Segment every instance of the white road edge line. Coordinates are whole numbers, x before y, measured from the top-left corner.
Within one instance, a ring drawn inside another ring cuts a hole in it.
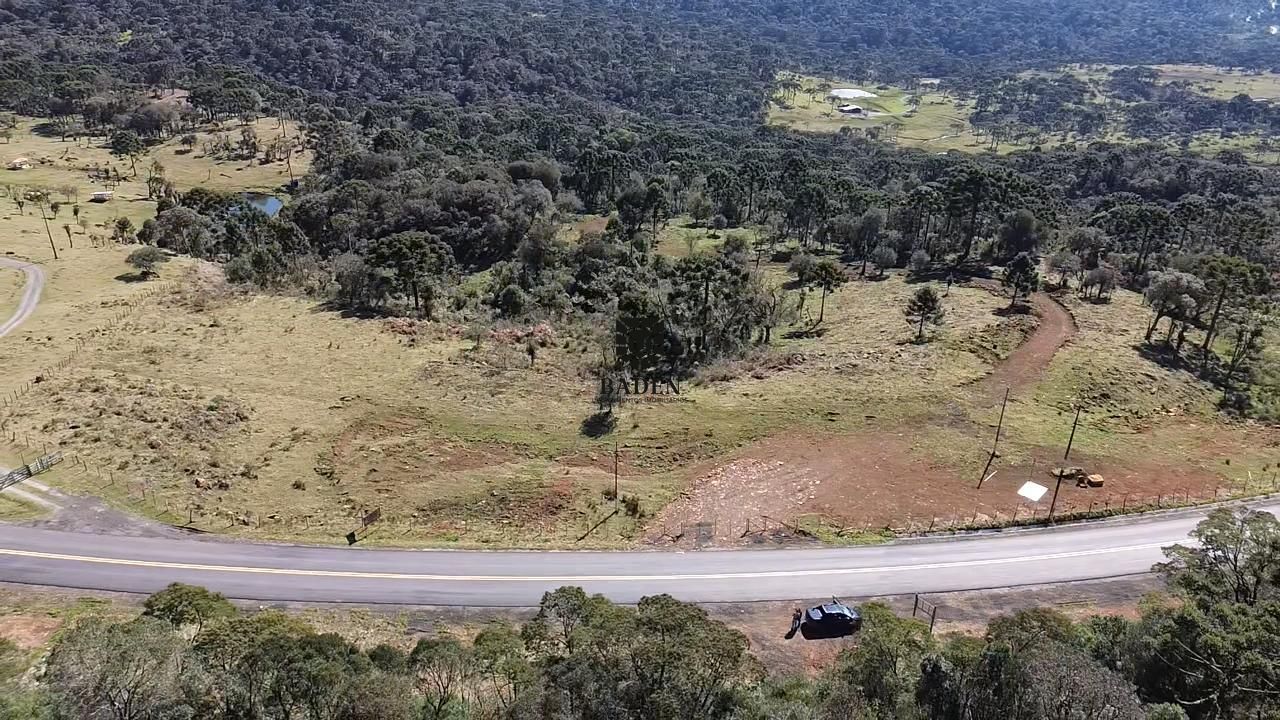
[[[197,571],[298,576],[449,582],[542,582],[563,583],[683,581],[748,579],[850,575],[945,569],[1033,562],[1155,549],[1171,544],[1164,542],[1031,556],[877,567],[665,575],[522,576],[448,575],[251,567],[92,557],[0,548],[0,555],[60,561]]]

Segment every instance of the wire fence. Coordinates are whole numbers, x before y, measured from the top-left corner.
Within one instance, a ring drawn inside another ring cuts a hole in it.
[[[0,432],[6,429],[8,418],[14,411],[21,400],[43,383],[56,377],[71,366],[90,344],[90,340],[100,338],[110,331],[118,327],[129,319],[145,301],[161,293],[169,293],[177,289],[177,282],[170,281],[155,285],[126,299],[121,307],[117,308],[106,321],[85,331],[75,339],[72,349],[69,353],[50,365],[42,367],[35,375],[15,386],[10,386],[0,398],[0,410],[5,417],[0,418]]]
[[[1061,498],[1052,515],[1047,504],[1019,503],[996,509],[987,504],[978,505],[968,512],[956,512],[925,517],[908,517],[892,522],[881,520],[853,520],[831,516],[810,515],[794,522],[765,516],[729,521],[719,518],[669,521],[653,528],[647,539],[650,544],[705,546],[738,542],[787,544],[807,541],[866,542],[897,537],[915,537],[1018,527],[1030,527],[1110,517],[1159,510],[1199,507],[1227,501],[1264,497],[1280,492],[1280,478],[1273,474],[1264,478],[1248,477],[1233,483],[1162,493],[1090,493],[1088,498]]]

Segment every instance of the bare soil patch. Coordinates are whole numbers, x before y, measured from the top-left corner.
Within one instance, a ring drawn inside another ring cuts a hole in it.
[[[724,545],[740,543],[749,525],[758,528],[770,521],[793,523],[810,514],[851,530],[867,530],[927,523],[936,515],[949,514],[961,508],[989,517],[1002,508],[994,503],[995,495],[976,491],[976,473],[970,482],[928,455],[927,429],[916,435],[901,428],[896,431],[872,430],[850,434],[818,436],[779,435],[760,443],[729,464],[713,470],[696,481],[689,492],[663,510],[650,530],[654,538],[679,525],[689,528],[700,523],[713,523],[715,542]]]
[[[1003,359],[990,374],[977,383],[974,389],[978,399],[998,402],[1007,387],[1012,393],[1037,383],[1043,376],[1058,351],[1075,336],[1077,329],[1075,321],[1067,310],[1046,293],[1038,292],[1032,295],[1032,311],[1040,320],[1035,330]]]
[[[759,532],[744,538],[747,528],[758,529],[766,519],[810,528],[812,520],[837,537],[861,538],[878,529],[938,529],[1047,513],[1050,495],[1037,504],[1023,502],[1015,492],[1028,479],[1053,488],[1077,402],[1087,406],[1068,465],[1104,477],[1102,487],[1080,488],[1072,481],[1063,482],[1056,511],[1064,514],[1106,508],[1165,505],[1210,500],[1250,487],[1256,492],[1275,479],[1280,452],[1274,430],[1228,424],[1205,406],[1206,386],[1137,356],[1125,338],[1140,330],[1140,307],[1127,296],[1101,308],[1073,303],[1087,317],[1084,335],[1070,312],[1049,296],[1039,292],[1032,297],[1033,315],[973,331],[955,344],[961,349],[975,342],[999,355],[1002,343],[1033,327],[1024,343],[1008,351],[989,376],[961,385],[958,402],[947,400],[949,388],[939,388],[938,399],[918,414],[873,427],[815,435],[793,432],[774,435],[707,470],[655,519],[647,535],[653,542],[677,536],[683,545],[731,545],[760,540]],[[1001,400],[1007,387],[1012,392],[1000,448],[981,490],[977,487],[990,451]],[[1172,405],[1147,408],[1157,396]],[[994,286],[984,280],[977,285],[994,292]],[[767,539],[789,541],[784,532]]]
[[[13,614],[15,615],[0,615],[0,638],[7,639],[23,649],[30,650],[44,647],[51,639],[54,634],[62,625],[62,620],[46,615]]]

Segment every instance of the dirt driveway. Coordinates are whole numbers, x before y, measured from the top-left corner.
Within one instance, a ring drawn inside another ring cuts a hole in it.
[[[1048,486],[1059,448],[1031,448],[1034,465],[1002,466],[981,491],[976,487],[986,456],[989,429],[968,420],[968,414],[939,406],[936,417],[919,418],[907,425],[831,435],[783,434],[768,438],[697,478],[679,499],[665,507],[650,524],[646,539],[653,543],[675,542],[682,546],[733,545],[782,537],[748,533],[770,523],[777,528],[806,516],[818,516],[851,530],[943,526],[1031,512],[1034,507],[1017,503],[1016,489],[1029,478]],[[1212,492],[1218,482],[1216,475],[1197,469],[1146,459],[1089,458],[1077,452],[1077,463],[1087,463],[1108,478],[1106,491],[1084,490],[1064,482],[1058,509],[1067,512],[1101,506]],[[1039,318],[1038,328],[987,376],[972,385],[971,407],[987,408],[1000,403],[1006,388],[1026,390],[1041,380],[1058,350],[1074,337],[1078,328],[1070,313],[1045,293],[1032,295],[1032,310]],[[972,472],[958,473],[955,463],[943,466],[930,444],[938,427],[944,425],[974,439]],[[982,286],[997,293],[998,286],[983,280]]]

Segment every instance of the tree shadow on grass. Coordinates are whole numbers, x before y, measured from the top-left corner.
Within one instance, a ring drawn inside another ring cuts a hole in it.
[[[1184,371],[1194,373],[1198,368],[1187,358],[1181,354],[1172,346],[1162,340],[1148,342],[1144,341],[1136,343],[1132,346],[1141,357],[1166,369],[1178,371]]]
[[[1019,302],[1011,306],[1005,305],[993,310],[991,314],[1001,317],[1012,317],[1032,314],[1032,309],[1029,303],[1023,302]]]
[[[789,331],[783,335],[785,339],[804,339],[821,338],[828,332],[828,328],[824,326],[814,326],[816,327],[800,328]]]
[[[140,272],[129,272],[118,275],[114,277],[115,280],[127,283],[136,283],[145,282],[152,278],[150,274],[139,271]]]
[[[616,428],[617,420],[616,416],[610,411],[601,411],[593,414],[584,419],[581,424],[580,430],[583,435],[594,439],[602,437],[610,433]]]
[[[399,316],[388,308],[354,307],[348,306],[336,300],[329,300],[317,304],[311,309],[314,314],[332,312],[345,319],[384,319]]]

